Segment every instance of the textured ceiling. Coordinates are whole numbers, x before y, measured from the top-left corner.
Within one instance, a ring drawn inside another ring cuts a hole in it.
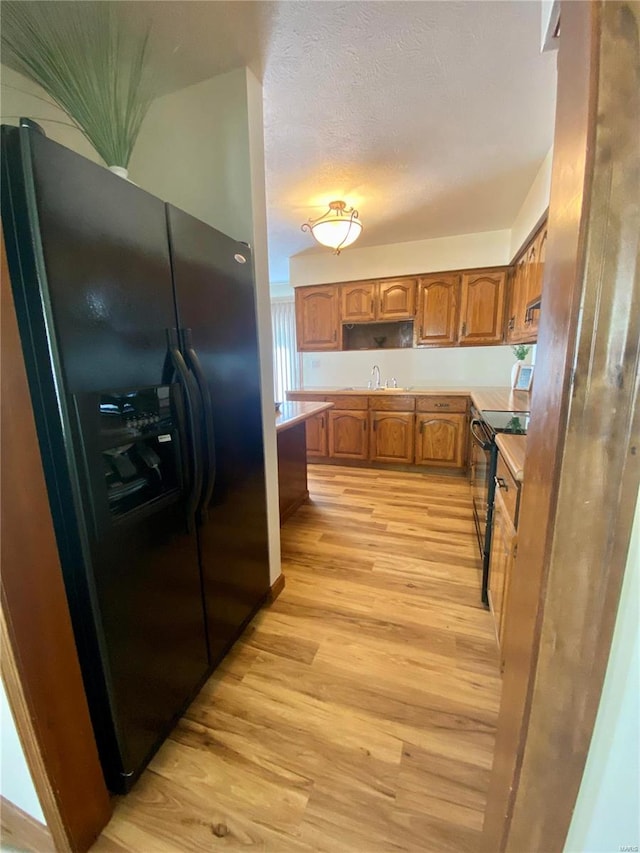
[[[117,3],[133,26],[151,18],[153,25],[154,70],[161,89],[167,92],[247,63],[263,79],[270,267],[272,282],[288,280],[288,256],[305,251],[322,251],[299,225],[310,216],[320,216],[329,200],[340,197],[359,209],[364,228],[358,247],[509,227],[552,140],[555,103],[555,53],[540,54],[540,0],[437,2],[298,0],[291,2],[193,2],[182,0]]]

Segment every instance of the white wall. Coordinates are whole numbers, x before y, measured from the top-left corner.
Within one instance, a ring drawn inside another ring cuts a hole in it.
[[[541,165],[517,215],[511,228],[510,253],[510,260],[514,257],[548,207],[550,194],[553,153],[553,149],[550,149]]]
[[[640,654],[639,650],[640,582],[640,500],[639,496],[611,650],[601,700],[585,769],[565,847],[566,853],[614,853],[624,849],[637,850],[640,843]]]
[[[97,153],[79,130],[73,126],[69,126],[70,120],[64,112],[51,102],[44,90],[23,76],[4,65],[0,65],[1,101],[1,123],[17,125],[20,117],[31,118],[41,124],[48,137],[71,149],[95,162],[102,162]],[[47,99],[48,103],[44,103],[41,98]]]
[[[290,257],[290,281],[293,286],[381,277],[407,275],[430,272],[507,264],[510,260],[510,230],[501,230],[361,248],[349,248],[336,257],[329,249]]]
[[[39,821],[44,824],[45,820],[35,788],[26,761],[8,702],[3,681],[0,690],[0,792],[2,796]]]
[[[374,350],[332,353],[304,353],[303,358],[303,384],[305,388],[326,387],[366,386],[374,363],[379,366],[383,381],[395,376],[399,386],[426,387],[433,388],[481,386],[509,386],[511,369],[515,359],[510,347],[493,347]]]
[[[262,86],[248,69],[242,68],[168,94],[155,100],[142,127],[130,165],[130,177],[142,187],[236,239],[252,245],[256,283],[256,302],[260,353],[271,583],[280,575],[280,541],[277,472],[277,451],[273,402],[273,373],[267,245],[262,98]]]
[[[252,179],[250,165],[246,71],[242,68],[204,81],[158,98],[153,103],[143,123],[129,166],[131,179],[148,191],[177,206],[234,238],[251,243],[253,234],[252,207]]]

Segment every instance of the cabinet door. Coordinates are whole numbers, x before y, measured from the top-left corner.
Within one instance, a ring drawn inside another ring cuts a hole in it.
[[[460,277],[455,275],[452,276],[431,276],[420,279],[418,287],[418,300],[416,344],[436,346],[441,345],[450,346],[456,342],[458,320]]]
[[[368,456],[368,412],[364,410],[342,410],[336,411],[332,409],[329,413],[329,454],[330,458],[355,459],[366,460]]]
[[[341,286],[341,298],[342,322],[352,322],[373,321],[375,317],[375,282],[358,282]]]
[[[412,319],[415,314],[415,302],[417,281],[413,278],[403,278],[378,282],[377,320],[393,320]]]
[[[528,282],[528,289],[526,301],[529,302],[540,296],[542,292],[547,239],[547,229],[546,224],[541,230],[535,242],[535,250],[536,254],[534,266],[531,267],[530,278]],[[536,309],[524,317],[524,327],[525,341],[537,341],[539,315],[540,311]]]
[[[503,339],[505,288],[506,272],[501,270],[466,273],[462,276],[459,340],[460,344],[487,344],[500,343]]]
[[[313,351],[340,350],[339,303],[339,289],[332,285],[324,286],[295,288],[297,347],[299,351]]]
[[[326,412],[322,412],[310,418],[306,422],[306,445],[307,457],[327,457],[327,423]]]
[[[413,449],[414,415],[409,412],[383,411],[372,411],[370,415],[371,419],[370,444],[370,459],[373,461],[395,463],[413,463]]]
[[[526,251],[517,261],[511,278],[509,290],[509,301],[507,328],[506,341],[513,344],[521,341],[525,330],[524,324],[528,290],[527,281],[528,269]]]
[[[465,463],[466,437],[466,415],[460,414],[425,413],[416,415],[415,444],[415,464],[420,465],[427,465],[439,467],[464,468]]]
[[[504,648],[505,624],[508,611],[508,597],[515,552],[516,536],[515,528],[499,492],[495,498],[493,514],[488,595],[490,608],[493,615],[496,635],[501,653],[501,665],[504,670]]]

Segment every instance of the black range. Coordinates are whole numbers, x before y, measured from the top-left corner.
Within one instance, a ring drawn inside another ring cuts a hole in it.
[[[527,434],[530,417],[529,411],[479,410],[472,406],[470,426],[471,450],[471,461],[470,468],[474,518],[480,554],[482,562],[482,602],[488,607],[488,589],[491,536],[497,461],[497,448],[495,440],[496,433]]]

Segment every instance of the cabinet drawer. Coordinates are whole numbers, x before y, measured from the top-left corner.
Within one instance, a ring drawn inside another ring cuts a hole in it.
[[[514,527],[517,528],[519,505],[520,487],[513,477],[501,454],[502,453],[498,453],[497,461],[496,486],[496,493],[499,491],[508,514]]]
[[[416,400],[416,410],[419,412],[437,412],[466,413],[468,406],[468,398],[463,396],[446,396],[430,395],[428,396],[419,396]]]
[[[415,399],[413,396],[397,395],[381,395],[377,396],[371,396],[368,398],[370,410],[379,411],[395,411],[410,412],[414,411],[415,405]]]
[[[326,402],[334,403],[335,409],[344,410],[367,410],[368,406],[368,401],[366,396],[335,395],[335,396],[328,395],[324,398]]]

